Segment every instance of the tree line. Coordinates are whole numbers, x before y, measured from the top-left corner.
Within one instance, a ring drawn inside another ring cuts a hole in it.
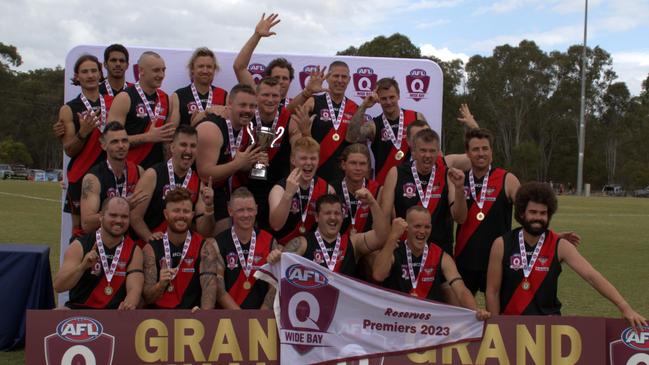
[[[523,40],[517,46],[503,45],[495,47],[490,56],[475,55],[465,64],[460,60],[442,61],[433,57],[424,57],[419,49],[405,36],[397,33],[388,37],[380,36],[357,47],[351,46],[337,54],[374,57],[427,58],[439,64],[444,73],[443,97],[442,148],[447,153],[456,153],[464,150],[463,131],[456,120],[460,105],[467,102],[481,126],[491,129],[495,135],[494,158],[497,164],[511,170],[524,181],[530,180],[549,181],[574,185],[576,180],[578,131],[579,127],[581,61],[582,45],[574,45],[563,51],[544,52],[533,41]],[[598,187],[608,183],[619,183],[629,189],[649,184],[649,126],[649,74],[643,83],[640,95],[632,96],[625,83],[619,81],[613,68],[611,55],[600,47],[587,48],[586,89],[586,144],[584,162],[584,181]],[[0,42],[0,131],[0,163],[20,163],[39,168],[62,168],[62,147],[51,131],[51,124],[57,119],[59,107],[63,104],[64,68],[40,69],[24,72],[11,70],[23,63],[17,48]]]

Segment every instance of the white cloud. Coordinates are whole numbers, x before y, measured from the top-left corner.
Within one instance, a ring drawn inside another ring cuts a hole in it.
[[[620,80],[626,83],[632,95],[638,95],[641,90],[642,82],[646,79],[649,74],[649,51],[643,51],[641,52],[626,52],[614,53],[612,54],[613,64],[613,68],[618,75]]]
[[[402,10],[407,11],[412,11],[428,9],[443,8],[448,8],[457,6],[461,4],[464,0],[420,0],[407,6]]]
[[[431,44],[423,44],[419,46],[421,51],[422,55],[427,56],[434,56],[438,58],[443,61],[450,61],[456,59],[461,59],[465,63],[467,62],[470,56],[469,56],[464,53],[457,53],[452,51],[446,47],[442,48],[437,48]]]
[[[451,21],[447,19],[437,19],[437,20],[425,22],[421,22],[416,25],[415,28],[420,30],[429,29],[443,25],[445,25],[451,23]]]
[[[498,36],[475,42],[472,44],[471,48],[483,52],[491,52],[494,47],[504,44],[517,45],[522,39],[532,40],[541,47],[555,47],[560,45],[579,44],[583,41],[583,30],[582,26],[575,25],[573,26],[562,26],[545,31],[535,32],[523,32],[516,34]],[[589,37],[595,31],[589,29]]]

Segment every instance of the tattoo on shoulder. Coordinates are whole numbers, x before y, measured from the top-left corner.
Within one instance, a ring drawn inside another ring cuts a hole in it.
[[[284,246],[284,252],[293,252],[293,253],[297,252],[299,248],[301,245],[301,237],[296,237]]]
[[[149,285],[155,285],[157,282],[157,269],[154,256],[149,254],[144,254],[144,259],[145,279],[145,283]]]
[[[89,194],[90,193],[94,191],[94,184],[92,180],[90,179],[83,179],[82,186],[82,199],[87,199]]]

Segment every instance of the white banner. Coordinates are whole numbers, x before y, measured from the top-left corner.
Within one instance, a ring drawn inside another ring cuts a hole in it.
[[[255,79],[260,79],[266,64],[278,57],[284,57],[294,66],[295,74],[287,95],[292,98],[301,92],[307,82],[311,70],[316,66],[328,66],[333,60],[343,60],[349,65],[351,79],[345,95],[359,104],[366,95],[373,90],[379,78],[392,77],[400,84],[400,107],[421,112],[434,130],[441,134],[443,72],[436,63],[425,59],[404,59],[337,56],[286,55],[256,53],[251,58],[249,69]],[[137,82],[136,63],[141,54],[146,51],[156,51],[165,60],[166,74],[161,88],[170,95],[176,90],[189,84],[190,80],[187,65],[193,51],[192,49],[175,49],[152,47],[128,47],[130,66],[126,74],[126,81]],[[229,91],[237,82],[232,66],[238,52],[224,51],[215,51],[220,69],[215,78],[213,84]],[[66,57],[65,68],[65,80],[70,80],[74,75],[74,64],[81,55],[90,54],[97,56],[103,63],[103,51],[109,45],[80,45],[70,50]],[[61,226],[61,263],[70,238],[71,226],[70,214],[62,213]],[[66,102],[76,97],[80,92],[80,88],[66,81],[64,95]],[[378,104],[368,110],[367,114],[374,117],[382,113]],[[70,159],[64,154],[64,171]],[[64,302],[67,296],[60,296],[59,301]],[[63,174],[67,185],[67,174]],[[65,201],[65,191],[61,196]]]
[[[340,360],[350,360],[423,350],[444,344],[479,340],[483,335],[484,322],[476,320],[476,312],[467,309],[451,306],[413,297],[409,295],[385,290],[338,274],[298,255],[287,253],[282,255],[281,262],[273,265],[265,265],[256,275],[278,287],[279,300],[275,299],[275,310],[281,346],[281,364],[312,364]]]

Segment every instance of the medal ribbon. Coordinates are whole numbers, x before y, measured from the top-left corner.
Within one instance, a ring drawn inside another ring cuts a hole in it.
[[[469,182],[471,195],[476,204],[480,209],[481,212],[485,202],[487,188],[491,169],[491,164],[485,176],[483,181],[481,190],[480,195],[479,201],[476,196],[476,190],[473,172],[473,168],[469,172]]]
[[[230,152],[231,157],[234,158],[240,146],[242,141],[243,134],[240,130],[240,132],[237,137],[235,143],[233,128],[230,120],[228,119],[226,122],[228,132]]]
[[[402,109],[400,111],[397,136],[395,136],[392,128],[384,112],[382,115],[382,119],[384,127],[388,132],[389,137],[396,149],[400,150],[403,138],[404,126],[404,114]]]
[[[169,269],[173,269],[172,264],[170,248],[170,244],[167,232],[165,232],[163,236],[163,241],[165,260]],[[184,242],[180,260],[176,268],[179,268],[181,266],[190,246],[192,236],[190,231],[187,231],[186,238]],[[171,281],[175,278],[178,273],[178,269],[172,273]]]
[[[346,99],[344,96],[340,105],[339,112],[337,117],[334,110],[332,101],[329,92],[325,94],[329,112],[333,126],[334,130],[337,131],[342,121],[344,113],[345,107]]]
[[[105,79],[104,82],[105,87],[109,96],[114,97],[114,94],[112,90],[112,87],[109,82],[108,79]]]
[[[102,95],[100,93],[99,97],[100,105],[100,124],[96,127],[103,133],[106,124],[107,118],[107,113],[105,101]],[[89,101],[83,93],[81,92],[80,97],[84,105],[88,112],[94,113],[93,107],[91,105]]]
[[[414,160],[411,166],[411,170],[415,183],[419,195],[421,200],[422,206],[427,209],[432,193],[436,171],[436,164],[433,165],[428,184],[426,188],[426,192],[424,193],[418,173],[416,167],[416,163]]]
[[[304,225],[308,214],[309,203],[311,199],[314,189],[314,179],[311,179],[310,185],[309,187],[309,191],[306,210],[303,209],[302,203],[301,192],[301,187],[300,189],[299,187],[300,191],[299,193],[298,191],[301,216],[301,220]]]
[[[109,286],[116,270],[121,254],[124,242],[124,237],[117,247],[110,266],[108,264],[107,257],[104,246],[101,236],[101,227],[96,232],[96,242],[101,262],[105,275],[107,281]]]
[[[358,205],[356,211],[352,212],[352,206],[350,197],[346,182],[344,178],[343,179],[341,185],[346,204],[349,210],[350,220],[351,218],[351,225],[353,229],[355,227],[356,215],[360,209],[359,209]],[[365,180],[363,177],[363,181],[362,186],[364,189],[365,185]],[[357,203],[360,204],[360,202]]]
[[[156,90],[157,99],[155,107],[155,113],[151,108],[149,104],[149,100],[147,98],[139,83],[135,83],[135,88],[139,95],[145,107],[151,123],[155,123],[158,118],[160,114],[161,106],[160,102],[161,98],[157,89]]]
[[[245,276],[249,277],[253,267],[254,255],[256,244],[256,234],[254,230],[252,232],[249,251],[247,259],[245,256],[240,242],[234,228],[231,228],[231,234],[238,256],[241,266]]]
[[[417,288],[418,279],[422,272],[424,268],[428,254],[428,249],[429,249],[428,245],[424,245],[423,252],[421,259],[420,269],[418,274],[415,278],[414,272],[414,268],[412,258],[412,253],[408,245],[406,240],[404,242],[406,253],[409,275],[413,290]]]
[[[200,112],[204,112],[205,110],[210,108],[212,103],[213,91],[211,86],[209,87],[208,100],[207,98],[206,108],[203,108],[202,103],[194,83],[192,81],[191,86],[191,91],[197,106]]]
[[[526,280],[529,277],[535,264],[545,240],[545,233],[542,234],[537,243],[536,247],[533,252],[532,256],[528,265],[523,232],[523,229],[521,229],[518,236],[520,253],[521,255],[521,260],[523,267],[523,273]]]
[[[171,157],[167,162],[167,166],[169,181],[169,185],[171,191],[177,187],[175,180],[175,176]],[[190,168],[185,176],[182,186],[183,188],[187,188],[192,176],[192,169]]]
[[[274,120],[272,124],[272,129],[274,133],[276,130],[280,114],[278,109],[275,113]],[[263,124],[262,120],[259,113],[259,109],[255,109],[255,119],[257,123],[257,127],[261,127]]]
[[[334,271],[338,257],[339,252],[341,243],[341,237],[339,233],[337,236],[335,246],[331,256],[329,254],[322,238],[318,229],[315,233],[316,239],[320,247],[321,252],[329,270]]]
[[[128,173],[126,163],[123,170],[124,181],[123,184],[121,191],[119,190],[119,186],[117,177],[109,161],[107,159],[106,163],[108,167],[108,168],[113,175],[115,182],[115,189],[119,192],[120,196],[124,197],[125,199],[128,195]]]

